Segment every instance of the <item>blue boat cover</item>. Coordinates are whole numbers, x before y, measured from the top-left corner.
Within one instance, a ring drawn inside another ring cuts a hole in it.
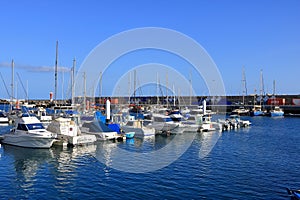
[[[121,132],[119,124],[108,124],[108,128],[109,128],[118,133],[119,135]]]
[[[107,122],[106,121],[106,116],[104,116],[101,112],[97,111],[96,111],[94,115],[95,116],[95,120],[96,118],[97,120],[102,122],[103,123]]]

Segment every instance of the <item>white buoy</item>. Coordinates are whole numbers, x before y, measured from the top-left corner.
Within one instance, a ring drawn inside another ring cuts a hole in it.
[[[106,103],[106,119],[109,120],[110,120],[110,102],[107,98]]]
[[[205,116],[206,113],[206,100],[204,98],[203,103],[203,112]]]

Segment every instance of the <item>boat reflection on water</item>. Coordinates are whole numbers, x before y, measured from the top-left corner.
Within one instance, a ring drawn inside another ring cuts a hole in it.
[[[73,184],[75,180],[79,178],[79,172],[84,169],[80,169],[85,165],[90,162],[91,156],[93,156],[96,150],[96,145],[94,144],[88,144],[90,145],[85,145],[72,147],[60,146],[56,146],[52,148],[54,152],[56,160],[55,159],[54,166],[52,172],[52,173],[57,181],[56,180],[55,186],[56,190],[61,191],[59,192],[64,192],[66,187],[68,187]]]
[[[105,174],[106,177],[108,177],[110,173],[111,169],[110,168],[112,164],[113,158],[112,159],[113,153],[117,147],[117,143],[110,141],[105,141],[103,142],[99,142],[97,146],[96,155],[95,157],[102,163],[104,164],[104,166],[103,170]],[[132,139],[133,141],[134,143],[134,139]]]
[[[126,139],[126,144],[134,144],[134,140],[135,142],[134,138],[130,138],[132,139]]]
[[[48,149],[42,149],[26,148],[2,144],[1,153],[6,157],[10,157],[14,166],[13,173],[18,187],[22,188],[23,192],[28,191],[30,194],[32,189],[36,183],[41,180],[45,180],[54,181],[55,188],[62,191],[65,189],[66,185],[71,183],[75,179],[78,177],[78,171],[82,165],[83,165],[92,157],[96,150],[96,145],[79,146],[72,148],[69,147],[65,148],[61,146],[56,146],[52,148]]]
[[[204,132],[201,134],[200,145],[199,154],[199,158],[202,159],[206,157],[212,150],[213,148],[216,144],[220,137],[222,133],[218,131],[214,131],[216,132]]]
[[[51,161],[54,157],[53,151],[50,149],[38,149],[26,148],[8,145],[3,144],[2,146],[4,151],[3,154],[7,154],[12,157],[14,161],[13,161],[16,174],[16,179],[19,183],[21,188],[25,189],[32,186],[34,183],[35,177],[37,176],[38,172],[41,168],[44,168],[41,166],[45,165]]]
[[[120,171],[132,173],[142,173],[154,171],[163,168],[167,166],[178,159],[190,146],[194,138],[197,133],[196,132],[193,134],[180,134],[172,136],[172,138],[166,145],[166,138],[154,137],[134,138],[134,145],[125,143],[102,143],[102,145],[98,145],[96,153],[96,158],[105,165],[108,170],[112,169],[112,168]]]
[[[96,149],[97,148],[95,144],[90,144],[88,145],[84,145],[72,147],[60,146],[56,146],[53,149],[56,155],[55,156],[57,160],[57,164],[56,169],[57,167],[57,172],[61,173],[70,172],[74,172],[72,171],[74,170],[69,167],[70,163],[75,162],[83,162],[79,160],[81,159],[85,156],[94,156]]]

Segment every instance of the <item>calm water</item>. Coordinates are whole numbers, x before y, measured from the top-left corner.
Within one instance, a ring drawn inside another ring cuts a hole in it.
[[[169,165],[153,172],[139,173],[133,173],[117,170],[113,165],[119,158],[125,167],[135,157],[130,152],[141,154],[161,149],[174,140],[174,136],[168,137],[159,136],[142,140],[136,139],[120,143],[104,142],[89,146],[73,148],[29,149],[20,148],[6,145],[2,145],[0,149],[0,199],[7,199],[151,199],[290,199],[284,187],[300,188],[300,144],[300,118],[282,118],[274,119],[266,117],[250,118],[253,127],[236,131],[217,133],[198,133],[189,147],[179,158]],[[177,155],[177,147],[188,142],[191,137],[183,134],[181,141],[173,144],[174,150],[170,155]],[[115,149],[127,150],[128,154],[118,158]],[[0,129],[2,133],[11,127],[1,125]],[[212,148],[210,152],[206,149],[210,144]],[[160,165],[157,160],[153,159],[154,164]],[[206,150],[207,155],[200,154]],[[134,167],[139,167],[138,163]]]

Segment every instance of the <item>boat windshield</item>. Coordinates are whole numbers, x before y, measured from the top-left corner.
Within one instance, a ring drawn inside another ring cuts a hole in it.
[[[28,129],[28,130],[43,129],[44,129],[44,125],[43,127],[42,123],[35,123],[31,124],[26,124],[26,125]]]

